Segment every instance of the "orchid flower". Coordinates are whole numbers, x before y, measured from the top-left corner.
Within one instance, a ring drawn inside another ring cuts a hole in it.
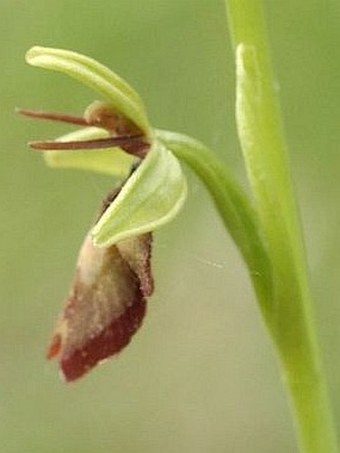
[[[26,60],[31,65],[64,73],[93,89],[104,99],[92,102],[82,116],[23,109],[19,109],[19,113],[32,118],[66,122],[83,128],[51,141],[33,141],[28,144],[34,149],[43,151],[47,164],[53,167],[79,168],[103,173],[120,178],[121,182],[105,199],[96,222],[90,229],[81,248],[72,285],[64,307],[58,321],[46,356],[58,359],[62,375],[66,381],[72,381],[82,376],[100,362],[117,353],[128,344],[132,336],[141,325],[146,309],[146,298],[153,293],[153,281],[150,262],[151,254],[152,232],[173,219],[183,205],[187,191],[186,181],[177,159],[156,136],[147,119],[144,106],[138,94],[123,80],[107,68],[92,59],[71,51],[38,47],[34,47],[26,54]]]

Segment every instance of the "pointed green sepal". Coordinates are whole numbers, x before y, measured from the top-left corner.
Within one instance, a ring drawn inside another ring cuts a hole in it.
[[[126,82],[113,72],[103,65],[90,58],[74,52],[66,50],[34,46],[26,53],[26,61],[31,65],[64,73],[77,80],[99,93],[109,101],[111,105],[139,127],[144,134],[148,136],[151,130],[145,111],[143,103],[139,96]]]
[[[45,151],[44,155],[47,165],[54,168],[69,168],[85,170],[90,170],[95,172],[113,175],[119,177],[125,177],[129,174],[131,166],[135,158],[117,147],[114,148],[86,150],[84,151],[79,150],[69,151]],[[56,140],[61,142],[76,141],[100,139],[108,137],[108,132],[103,129],[92,127],[83,129],[61,136]]]
[[[92,230],[94,245],[106,247],[128,238],[152,231],[171,221],[181,208],[186,197],[187,191],[186,180],[178,160],[160,142],[155,141],[147,155],[135,172],[132,174],[108,209],[104,213]]]

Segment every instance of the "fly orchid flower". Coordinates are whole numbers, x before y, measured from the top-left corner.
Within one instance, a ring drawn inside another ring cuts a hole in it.
[[[31,65],[64,73],[90,87],[103,97],[106,101],[95,101],[86,109],[83,116],[19,109],[20,113],[33,118],[60,121],[80,126],[81,129],[52,141],[35,141],[29,143],[32,149],[43,150],[47,164],[53,167],[79,168],[104,173],[118,177],[123,181],[105,200],[97,220],[86,237],[79,254],[75,275],[66,303],[57,323],[47,354],[48,358],[56,357],[59,361],[61,372],[66,381],[72,381],[80,377],[100,362],[117,353],[128,344],[132,336],[142,323],[146,308],[146,298],[153,293],[153,281],[150,267],[152,232],[172,219],[182,207],[187,191],[186,181],[177,159],[161,140],[157,138],[147,119],[143,103],[138,94],[124,81],[109,69],[90,58],[71,51],[38,47],[34,47],[26,54],[26,60]]]

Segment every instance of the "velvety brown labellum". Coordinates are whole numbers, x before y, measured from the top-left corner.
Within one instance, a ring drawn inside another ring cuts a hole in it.
[[[60,363],[61,372],[67,381],[72,381],[80,377],[100,362],[117,353],[128,344],[132,336],[141,325],[146,309],[145,296],[151,294],[153,286],[150,270],[151,235],[145,235],[124,242],[120,251],[120,244],[106,248],[95,248],[88,234],[80,251],[74,280],[65,307],[57,324],[48,352],[48,358],[57,357]]]

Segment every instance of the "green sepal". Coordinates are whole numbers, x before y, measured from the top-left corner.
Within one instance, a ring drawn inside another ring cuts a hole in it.
[[[93,228],[92,233],[94,244],[98,246],[108,246],[128,238],[153,231],[172,220],[184,203],[187,193],[187,187],[186,180],[178,160],[159,141],[154,141],[153,145],[145,158],[124,185],[118,195]]]
[[[102,95],[109,101],[111,105],[129,119],[141,129],[147,137],[151,130],[142,100],[132,87],[108,68],[92,59],[72,51],[34,46],[26,53],[26,61],[31,65],[64,73],[73,78],[81,82]]]
[[[113,175],[119,177],[125,177],[129,174],[131,166],[135,158],[117,147],[113,148],[104,149],[61,151],[45,151],[44,155],[47,165],[54,168],[71,168],[85,170],[90,170],[95,172]],[[108,132],[103,129],[93,127],[90,127],[75,131],[58,138],[56,141],[66,142],[71,141],[91,140],[105,138],[109,136]]]

